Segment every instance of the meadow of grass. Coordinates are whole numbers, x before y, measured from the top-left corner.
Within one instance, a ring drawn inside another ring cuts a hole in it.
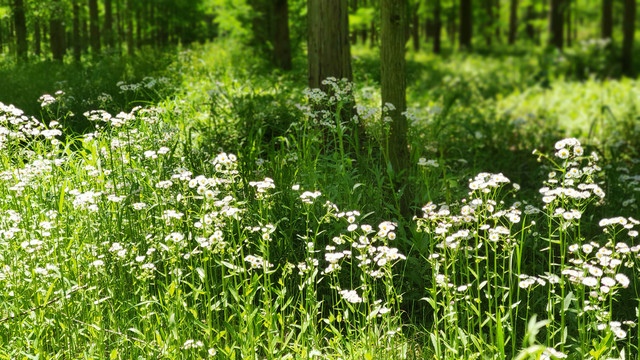
[[[296,58],[298,71],[286,74],[271,70],[246,50],[221,41],[185,50],[144,79],[114,78],[107,65],[95,74],[114,93],[78,92],[66,82],[43,88],[37,108],[24,111],[4,101],[0,111],[0,359],[562,359],[623,359],[639,357],[638,313],[640,157],[638,149],[637,79],[609,79],[597,62],[579,67],[557,54],[470,55],[452,54],[441,58],[421,53],[408,55],[411,167],[400,175],[391,168],[385,142],[388,126],[381,118],[378,61],[372,49],[354,48],[354,84],[329,78],[333,96],[305,87],[304,60]],[[340,109],[351,104],[351,93],[357,105],[352,119],[342,119]],[[77,117],[91,124],[91,129],[79,132]],[[87,105],[81,117],[68,103]],[[409,198],[409,215],[401,207],[402,198]]]

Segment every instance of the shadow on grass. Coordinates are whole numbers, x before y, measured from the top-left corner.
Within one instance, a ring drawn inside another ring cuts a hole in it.
[[[54,118],[42,111],[38,98],[45,93],[53,95],[56,91],[61,90],[65,93],[60,104],[55,104],[57,117],[61,118],[69,111],[76,115],[67,117],[62,126],[77,133],[89,130],[91,125],[82,114],[88,110],[103,109],[114,114],[121,111],[127,111],[137,105],[154,103],[171,93],[170,79],[158,81],[162,76],[179,76],[173,71],[168,73],[167,68],[175,57],[174,53],[167,51],[146,51],[133,57],[106,54],[96,61],[86,58],[81,62],[59,62],[48,60],[31,59],[26,63],[16,63],[12,59],[6,58],[0,64],[0,75],[3,84],[0,88],[0,101],[6,104],[12,104],[21,109],[29,116],[34,116],[46,122]],[[124,92],[119,85],[128,85]]]

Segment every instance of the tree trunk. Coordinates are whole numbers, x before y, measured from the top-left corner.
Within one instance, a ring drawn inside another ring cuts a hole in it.
[[[88,23],[87,18],[83,16],[81,22],[82,20],[82,50],[83,54],[88,52],[89,44],[89,37],[90,39]]]
[[[82,45],[80,23],[80,8],[78,0],[74,0],[72,5],[73,13],[73,39],[74,61],[80,61],[81,59],[82,49]]]
[[[460,22],[459,45],[461,49],[467,49],[471,48],[472,32],[472,11],[471,0],[460,0]]]
[[[132,0],[126,0],[126,26],[127,24],[126,34],[127,50],[129,55],[134,55],[135,50],[134,46],[133,25],[133,17],[134,13],[133,13],[131,5],[132,5]]]
[[[410,164],[407,137],[408,126],[406,118],[403,114],[406,110],[406,87],[404,33],[404,23],[406,18],[405,1],[387,0],[381,0],[380,12],[381,16],[381,43],[380,52],[381,74],[381,93],[383,112],[383,118],[391,118],[390,130],[386,140],[388,159],[395,175],[396,185],[401,188],[406,177],[404,173]],[[406,194],[399,199],[402,214],[408,213],[409,207],[408,197]]]
[[[415,9],[413,14],[412,21],[412,33],[413,47],[416,52],[420,50],[420,27],[418,13],[417,9]]]
[[[554,46],[558,49],[562,49],[564,44],[563,33],[564,24],[563,23],[563,12],[564,0],[550,0],[549,18],[550,30],[549,44]]]
[[[442,30],[441,7],[441,0],[434,0],[433,21],[433,52],[436,54],[440,54],[441,50],[441,34]]]
[[[535,18],[534,10],[533,5],[529,5],[527,8],[526,17],[526,31],[527,35],[530,39],[535,41],[536,36],[536,32],[534,27],[533,25],[533,21]]]
[[[493,10],[494,0],[485,0],[485,5],[486,19],[485,24],[484,35],[487,47],[490,47],[492,43],[492,37],[493,35],[491,30],[495,23],[493,14]]]
[[[0,54],[3,54],[4,50],[3,42],[4,40],[3,35],[3,22],[1,18],[0,21]]]
[[[104,22],[103,27],[104,43],[106,47],[112,48],[114,43],[113,28],[113,19],[112,4],[112,0],[104,0]]]
[[[53,13],[49,22],[50,28],[49,32],[50,34],[50,46],[52,55],[54,60],[61,61],[64,59],[64,55],[66,50],[65,43],[65,28],[63,23],[59,0],[51,0],[55,5],[53,8]]]
[[[27,42],[27,34],[25,13],[23,0],[14,0],[14,9],[13,7],[15,28],[16,35],[17,57],[22,60],[26,60],[28,47]]]
[[[509,28],[509,32],[508,43],[511,45],[515,44],[518,23],[517,22],[517,10],[518,4],[517,0],[511,0],[510,7]]]
[[[34,52],[36,56],[40,56],[41,54],[41,36],[40,19],[36,17],[34,20]]]
[[[572,20],[571,19],[571,0],[564,0],[567,1],[566,6],[566,43],[568,47],[572,47],[572,41],[571,28],[572,30],[571,24]]]
[[[601,29],[601,37],[604,39],[608,39],[613,40],[613,0],[602,0],[602,6]]]
[[[142,14],[140,9],[138,8],[135,13],[136,19],[136,45],[139,50],[142,46],[143,42],[142,25]]]
[[[342,0],[307,0],[308,32],[308,51],[309,87],[327,90],[326,86],[322,85],[322,81],[330,76],[339,79],[345,78],[351,82],[352,76],[347,3]]]
[[[275,65],[284,70],[292,70],[292,61],[289,26],[288,15],[288,0],[273,0],[274,12],[273,16],[274,24],[274,38],[273,40]]]
[[[99,29],[98,8],[97,0],[89,0],[90,29],[90,43],[92,52],[95,57],[101,52],[100,45],[100,33]]]
[[[376,31],[377,31],[375,22],[373,21],[371,22],[370,31],[370,48],[374,48],[376,43],[377,34]]]
[[[633,63],[632,54],[635,28],[636,6],[636,0],[624,0],[623,34],[622,57],[622,70],[624,74],[630,77],[633,75]]]

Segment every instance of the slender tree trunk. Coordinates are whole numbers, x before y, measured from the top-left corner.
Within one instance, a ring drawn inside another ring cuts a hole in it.
[[[509,33],[508,42],[511,46],[515,43],[518,24],[517,21],[517,13],[518,1],[516,0],[511,0],[510,6],[509,29]]]
[[[106,47],[112,48],[114,44],[113,27],[113,19],[112,0],[104,0],[104,22],[103,27],[104,43]]]
[[[88,22],[85,16],[83,16],[82,19],[82,52],[86,54],[87,52],[88,54],[89,45],[89,41],[90,37],[89,32]]]
[[[40,56],[41,54],[41,31],[40,20],[37,16],[34,20],[34,52],[36,56]]]
[[[140,10],[141,9],[136,9],[135,15],[136,17],[136,45],[139,50],[142,46],[143,41],[142,28],[142,14]]]
[[[345,78],[351,81],[352,76],[347,3],[342,0],[307,0],[308,32],[308,47],[309,87],[327,90],[326,86],[322,84],[323,80],[329,77],[340,79]]]
[[[370,27],[370,48],[374,48],[375,47],[377,35],[376,30],[376,26],[374,21],[372,21]]]
[[[81,61],[82,48],[82,44],[80,24],[80,8],[78,0],[74,0],[72,5],[73,13],[73,39],[74,61]]]
[[[288,0],[273,0],[274,12],[273,16],[274,22],[274,39],[273,43],[274,47],[274,57],[276,66],[284,70],[292,70],[292,61],[289,26],[288,13]]]
[[[116,12],[115,16],[116,32],[115,41],[117,49],[119,54],[123,54],[122,53],[123,40],[125,39],[124,32],[124,28],[123,13],[120,0],[115,0],[115,4]]]
[[[441,4],[441,0],[434,0],[433,21],[433,52],[436,54],[440,54],[441,50],[441,35],[442,31]]]
[[[550,30],[549,44],[554,46],[558,49],[562,49],[564,44],[563,33],[564,35],[563,28],[564,30],[563,18],[564,20],[563,12],[564,0],[550,0],[549,18]]]
[[[412,33],[413,47],[416,52],[420,50],[420,26],[418,14],[418,10],[417,7],[414,11],[412,18]]]
[[[3,44],[4,38],[3,30],[4,24],[1,18],[0,21],[0,54],[3,54],[4,52],[4,48]]]
[[[459,43],[461,49],[467,49],[471,48],[472,34],[472,11],[471,0],[460,0],[460,24]]]
[[[601,29],[601,37],[604,39],[608,39],[613,40],[613,0],[602,0],[602,6]]]
[[[126,23],[127,25],[126,34],[127,50],[129,55],[134,55],[135,51],[134,45],[133,26],[133,16],[134,14],[131,7],[132,3],[132,0],[126,0]]]
[[[535,41],[536,36],[536,32],[534,27],[533,25],[533,21],[535,18],[534,10],[533,5],[529,5],[527,8],[526,17],[526,32],[528,37],[533,41]]]
[[[97,0],[89,0],[90,29],[90,42],[92,53],[96,56],[101,52],[100,44],[100,33],[99,29],[98,8]]]
[[[396,186],[402,186],[406,175],[404,173],[410,164],[407,137],[408,126],[406,118],[403,114],[406,110],[406,87],[404,33],[404,22],[406,21],[405,2],[393,0],[381,0],[381,46],[380,51],[381,73],[381,94],[383,110],[383,117],[391,118],[390,131],[386,140],[387,146],[388,159],[396,177]],[[408,197],[405,193],[400,200],[401,213],[406,214],[409,209]]]
[[[630,77],[633,75],[633,61],[632,57],[633,51],[633,45],[635,29],[636,7],[637,7],[636,0],[624,0],[623,34],[622,57],[622,70],[624,74]]]
[[[66,50],[65,41],[65,28],[63,23],[59,0],[51,0],[55,4],[54,11],[49,22],[50,30],[49,29],[50,37],[50,45],[52,56],[54,60],[63,61]]]
[[[494,0],[485,0],[485,6],[486,18],[485,24],[484,35],[487,47],[490,47],[492,43],[492,37],[493,35],[491,30],[495,23],[494,15],[493,14],[493,10]]]
[[[572,47],[572,28],[571,11],[572,9],[571,4],[571,0],[565,0],[566,2],[566,11],[565,9],[566,17],[566,42],[568,47]]]
[[[27,59],[27,52],[28,48],[27,41],[27,34],[25,13],[23,0],[14,0],[14,6],[13,11],[15,27],[16,34],[17,48],[17,57],[23,61]]]

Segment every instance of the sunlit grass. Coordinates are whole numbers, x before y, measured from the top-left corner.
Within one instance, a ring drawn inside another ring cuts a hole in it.
[[[489,81],[498,70],[510,65],[503,59],[475,71],[486,58],[455,59],[445,64],[416,55],[416,62],[426,61],[451,73],[459,66],[459,80],[442,78],[443,86],[420,95],[414,87],[415,108],[411,115],[412,163],[407,173],[397,174],[389,167],[384,138],[389,126],[380,121],[379,96],[375,81],[352,85],[333,80],[334,97],[308,90],[294,76],[264,75],[245,52],[216,43],[182,53],[170,68],[183,82],[170,98],[122,113],[94,109],[86,113],[93,132],[82,134],[68,132],[69,110],[64,104],[66,91],[41,98],[41,112],[54,122],[27,117],[17,108],[2,104],[0,120],[0,358],[223,359],[472,359],[621,358],[638,355],[637,312],[637,240],[638,154],[633,151],[635,127],[614,123],[561,141],[561,127],[542,137],[514,121],[521,112],[547,112],[532,100],[518,102],[519,97],[565,97],[574,84],[555,80],[547,93],[509,93],[524,84],[509,72],[486,86],[465,86]],[[595,111],[571,97],[548,111],[564,125],[565,111]],[[603,83],[593,80],[584,84],[586,94],[626,89],[632,81]],[[157,77],[121,87],[132,102]],[[624,117],[636,112],[634,106],[613,96],[606,101]],[[351,85],[358,106],[351,120],[336,116],[351,100]],[[414,219],[401,215],[400,197],[409,196]],[[367,124],[363,139],[358,131],[358,121]],[[513,102],[510,114],[500,114]],[[500,90],[508,82],[516,87]]]

